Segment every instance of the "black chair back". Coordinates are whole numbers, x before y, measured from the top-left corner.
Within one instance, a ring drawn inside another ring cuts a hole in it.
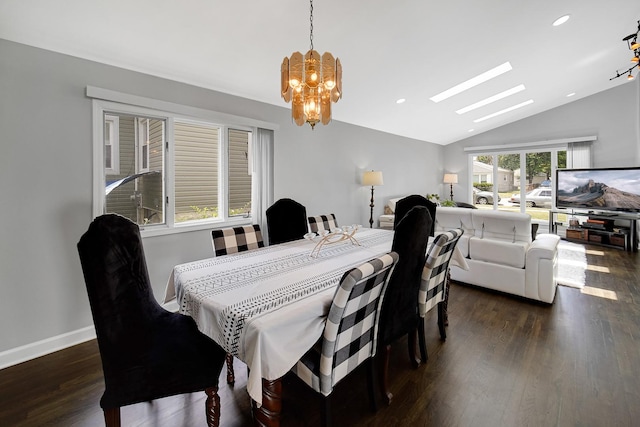
[[[422,270],[425,264],[428,241],[428,232],[432,225],[432,220],[427,208],[423,206],[416,206],[410,210],[398,224],[395,229],[392,250],[398,254],[399,260],[390,278],[382,309],[380,327],[380,342],[384,345],[390,344],[415,328],[418,317],[418,292],[420,287]]]
[[[277,201],[266,210],[267,227],[269,244],[277,244],[302,239],[308,231],[308,226],[306,208],[301,204],[289,198],[284,198]]]
[[[423,206],[427,208],[432,220],[431,229],[430,227],[428,236],[434,236],[435,232],[436,211],[437,205],[421,195],[411,195],[399,200],[396,204],[396,208],[394,212],[394,230],[402,218],[408,213],[410,209],[416,206]]]

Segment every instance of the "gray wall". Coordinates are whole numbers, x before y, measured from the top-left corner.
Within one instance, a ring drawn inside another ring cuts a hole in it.
[[[456,194],[468,194],[467,154],[463,151],[465,147],[501,145],[594,135],[599,139],[592,144],[593,167],[640,166],[640,78],[635,81],[618,85],[613,88],[498,128],[454,143],[444,147],[445,170],[459,173],[459,184],[453,188]]]
[[[93,325],[75,244],[92,219],[92,154],[91,101],[84,95],[88,85],[280,124],[280,130],[275,132],[275,198],[291,197],[306,205],[309,214],[335,213],[341,224],[367,223],[369,215],[369,189],[358,184],[362,170],[373,168],[384,172],[385,185],[376,189],[376,215],[381,213],[388,197],[411,193],[443,192],[441,183],[442,147],[337,122],[311,130],[308,126],[299,128],[290,121],[290,111],[285,105],[278,107],[22,45],[0,39],[0,124],[2,143],[0,155],[0,191],[3,201],[0,213],[0,353]],[[172,265],[209,256],[212,250],[208,231],[146,238],[144,244],[155,295],[161,300]],[[274,81],[274,91],[278,90],[279,81]]]

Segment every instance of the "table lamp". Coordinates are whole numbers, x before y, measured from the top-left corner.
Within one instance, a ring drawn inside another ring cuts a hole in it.
[[[381,171],[375,171],[364,171],[362,179],[362,184],[366,186],[371,186],[370,214],[370,218],[369,222],[370,224],[370,228],[373,228],[373,219],[374,197],[374,186],[379,185],[383,185],[383,176]]]
[[[450,198],[452,202],[453,200],[453,184],[457,184],[458,183],[458,179],[457,174],[449,174],[445,173],[444,176],[443,182],[446,184],[450,184]]]

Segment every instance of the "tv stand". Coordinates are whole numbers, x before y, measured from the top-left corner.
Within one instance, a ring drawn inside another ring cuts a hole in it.
[[[637,225],[640,214],[623,212],[604,212],[563,210],[553,209],[549,211],[549,232],[553,234],[561,234],[560,228],[566,228],[564,240],[600,245],[637,252],[638,248]],[[567,216],[566,224],[558,221],[558,214]]]

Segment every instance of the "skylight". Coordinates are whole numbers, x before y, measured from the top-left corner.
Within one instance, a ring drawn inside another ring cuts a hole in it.
[[[497,94],[485,99],[463,108],[456,111],[457,114],[463,114],[494,102],[512,95],[525,90],[525,85],[521,84],[517,86]]]
[[[478,85],[507,72],[513,69],[509,62],[506,62],[498,66],[468,80],[442,92],[430,98],[433,102],[437,103]]]
[[[476,123],[486,120],[517,109],[533,103],[534,102],[531,98],[530,100],[524,102],[507,108],[491,114],[480,118],[473,121]]]

